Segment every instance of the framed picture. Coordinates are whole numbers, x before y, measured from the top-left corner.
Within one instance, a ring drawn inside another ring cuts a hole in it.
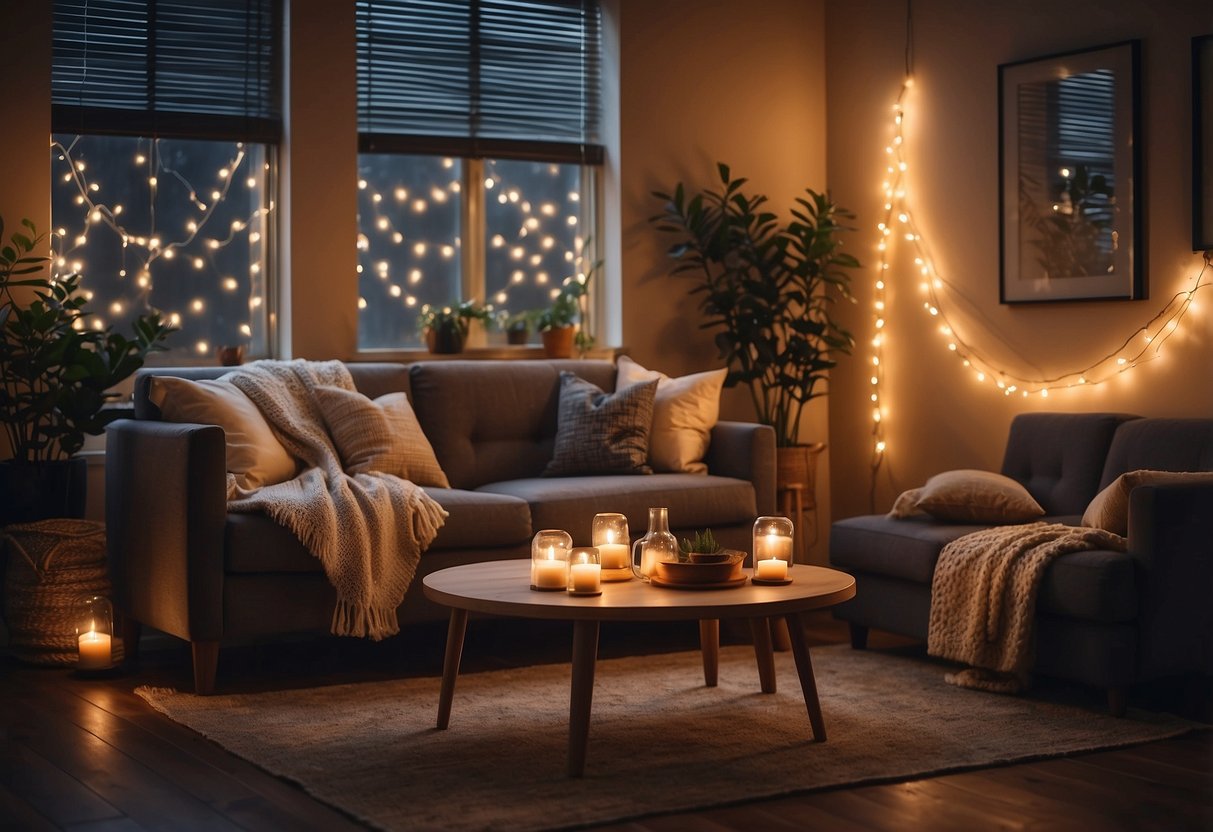
[[[1193,249],[1199,251],[1213,250],[1213,35],[1206,35],[1192,40],[1193,109]]]
[[[1000,143],[1001,303],[1011,303],[1109,299],[1140,299],[1145,297],[1144,252],[1140,203],[1143,193],[1140,118],[1140,41],[1131,41],[999,66]]]

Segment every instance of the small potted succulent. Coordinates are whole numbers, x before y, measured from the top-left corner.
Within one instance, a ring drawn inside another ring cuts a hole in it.
[[[680,540],[677,560],[656,563],[656,569],[659,579],[668,583],[681,584],[720,584],[733,581],[740,577],[742,564],[745,558],[744,552],[722,548],[716,541],[710,528],[696,533],[694,539],[684,538]]]

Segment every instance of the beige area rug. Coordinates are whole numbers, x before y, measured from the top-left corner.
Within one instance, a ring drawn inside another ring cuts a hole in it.
[[[807,716],[790,653],[776,654],[778,694],[761,695],[751,647],[722,648],[718,688],[704,688],[699,653],[691,652],[607,660],[598,662],[585,779],[566,777],[569,665],[550,665],[464,675],[458,679],[449,731],[434,729],[440,679],[422,678],[205,698],[145,687],[137,690],[152,706],[266,770],[299,783],[308,793],[374,826],[394,830],[482,829],[505,830],[567,827],[721,804],[837,785],[890,780],[1161,739],[1187,731],[1196,725],[1170,716],[1134,711],[1120,720],[1092,710],[958,688],[944,683],[944,666],[912,658],[835,646],[812,650],[829,741],[811,744]]]

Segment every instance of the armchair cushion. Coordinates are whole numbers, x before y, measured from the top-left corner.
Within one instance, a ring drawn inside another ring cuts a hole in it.
[[[1213,472],[1182,472],[1140,470],[1124,473],[1105,488],[1091,501],[1082,517],[1082,525],[1102,529],[1123,536],[1128,535],[1129,496],[1132,490],[1141,485],[1183,484],[1188,483],[1213,484]]]

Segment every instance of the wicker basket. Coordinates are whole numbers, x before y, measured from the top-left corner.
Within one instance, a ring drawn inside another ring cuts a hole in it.
[[[78,655],[75,614],[82,598],[93,595],[109,596],[110,590],[107,563],[104,525],[95,522],[71,519],[53,519],[7,526],[0,537],[7,552],[4,599],[5,619],[10,635],[9,652],[19,660],[40,665],[75,665]],[[121,643],[114,639],[113,660],[117,664],[122,658]]]

